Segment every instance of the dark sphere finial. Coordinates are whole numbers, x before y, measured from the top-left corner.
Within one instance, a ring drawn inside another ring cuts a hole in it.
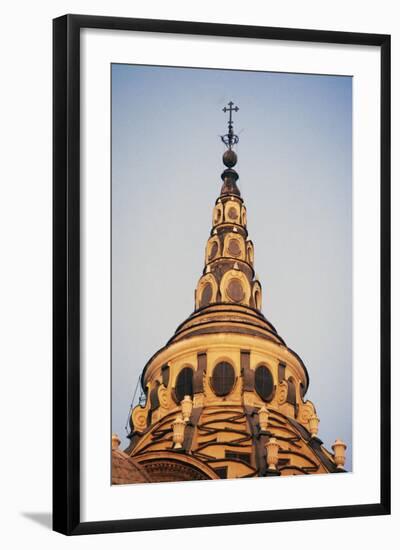
[[[231,149],[228,149],[224,152],[223,157],[223,164],[229,168],[231,168],[236,165],[237,161],[237,156],[235,152]]]

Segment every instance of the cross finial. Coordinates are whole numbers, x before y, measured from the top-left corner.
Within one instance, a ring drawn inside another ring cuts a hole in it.
[[[223,112],[229,112],[229,119],[228,124],[231,125],[232,125],[233,121],[232,120],[232,112],[234,111],[236,112],[240,109],[237,106],[233,107],[234,103],[231,101],[228,103],[229,107],[230,108],[226,107],[223,108]]]
[[[228,129],[228,134],[221,136],[222,141],[231,149],[232,145],[238,143],[239,139],[237,135],[233,131],[233,124],[232,115],[233,111],[237,112],[240,108],[238,106],[234,106],[234,102],[230,101],[227,108],[226,106],[222,109],[224,113],[229,112]]]

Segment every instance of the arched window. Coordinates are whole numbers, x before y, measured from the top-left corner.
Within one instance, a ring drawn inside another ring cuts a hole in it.
[[[179,373],[176,380],[175,387],[175,397],[178,404],[183,400],[186,395],[193,397],[193,372],[192,368],[188,367],[184,367]]]
[[[219,362],[215,367],[212,374],[211,382],[214,392],[217,396],[223,396],[228,395],[232,391],[235,381],[235,372],[233,367],[230,363],[226,362]]]
[[[263,401],[268,401],[273,398],[274,385],[273,378],[271,372],[267,366],[261,365],[256,368],[255,373],[255,388],[257,393]]]

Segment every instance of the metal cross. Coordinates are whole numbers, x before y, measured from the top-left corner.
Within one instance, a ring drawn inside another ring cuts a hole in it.
[[[234,103],[231,101],[228,103],[229,107],[230,108],[225,107],[222,109],[224,113],[229,112],[229,122],[228,122],[231,127],[232,123],[232,113],[233,111],[237,112],[239,109],[237,106],[233,107]]]
[[[221,139],[228,148],[231,149],[233,145],[238,144],[239,138],[233,131],[232,111],[238,112],[239,108],[238,106],[233,107],[234,104],[231,100],[228,104],[229,107],[224,107],[222,112],[229,112],[228,131],[227,135],[221,136]]]

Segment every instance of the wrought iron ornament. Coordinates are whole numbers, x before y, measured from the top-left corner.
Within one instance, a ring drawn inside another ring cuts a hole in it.
[[[232,111],[238,112],[239,108],[238,106],[233,107],[234,104],[231,100],[228,104],[229,107],[224,107],[222,112],[229,112],[228,133],[222,136],[221,135],[221,139],[226,146],[231,149],[233,145],[237,144],[239,141],[239,137],[234,133],[233,128]]]

